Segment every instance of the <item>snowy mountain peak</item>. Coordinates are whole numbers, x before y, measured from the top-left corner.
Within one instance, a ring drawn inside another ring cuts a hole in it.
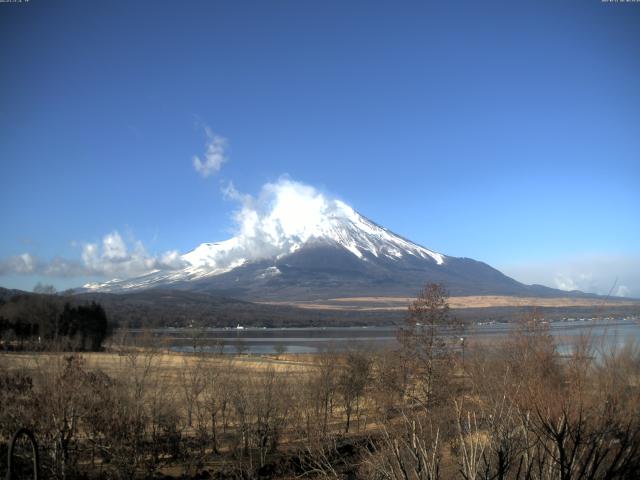
[[[220,295],[254,301],[290,301],[380,296],[413,297],[425,283],[442,283],[452,295],[508,295],[556,297],[566,293],[544,287],[524,285],[482,262],[471,259],[446,256],[418,245],[378,225],[360,214],[343,201],[331,197],[312,187],[285,178],[264,186],[258,197],[240,194],[230,184],[224,189],[225,198],[239,202],[240,206],[234,213],[235,235],[228,240],[215,243],[203,243],[184,255],[173,252],[164,260],[149,263],[150,271],[143,275],[123,280],[115,279],[105,283],[85,285],[87,291],[123,292],[157,287]]]
[[[358,258],[364,260],[368,256],[398,259],[408,255],[432,260],[439,265],[444,264],[445,256],[415,244],[397,235],[367,219],[343,202],[335,201],[334,208],[325,214],[317,215],[315,211],[310,211],[311,215],[301,215],[298,209],[293,212],[278,212],[269,218],[263,219],[261,225],[253,224],[238,236],[220,243],[204,243],[182,257],[191,267],[204,267],[227,271],[230,264],[236,266],[247,261],[281,258],[295,252],[307,244],[324,243],[343,248]]]
[[[312,187],[285,179],[273,184],[267,184],[259,198],[243,196],[233,190],[229,195],[241,202],[241,208],[235,212],[237,235],[225,241],[214,243],[203,243],[181,257],[181,268],[170,270],[156,270],[142,276],[126,280],[113,280],[105,283],[85,285],[86,289],[112,291],[144,288],[211,277],[229,272],[240,266],[254,262],[269,260],[278,261],[306,247],[324,245],[343,249],[364,262],[373,262],[383,259],[394,261],[413,257],[439,266],[445,263],[447,257],[413,243],[370,221],[341,200],[329,198]],[[277,269],[270,272],[267,277],[277,274]]]

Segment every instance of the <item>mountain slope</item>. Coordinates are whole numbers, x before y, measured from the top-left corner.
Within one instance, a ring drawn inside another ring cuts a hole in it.
[[[372,222],[341,201],[332,200],[318,208],[293,208],[290,202],[279,210],[275,207],[270,216],[255,220],[259,225],[243,231],[237,236],[221,243],[204,243],[182,257],[183,268],[169,271],[154,271],[140,277],[84,286],[90,291],[121,292],[160,287],[208,293],[212,292],[247,299],[307,299],[352,296],[395,295],[414,295],[425,282],[442,282],[453,295],[567,296],[566,292],[539,286],[527,286],[505,275],[486,264],[472,259],[447,256],[416,244]]]

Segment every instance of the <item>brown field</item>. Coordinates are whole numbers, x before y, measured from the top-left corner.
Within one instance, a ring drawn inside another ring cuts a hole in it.
[[[180,371],[186,368],[193,367],[196,363],[203,362],[208,369],[226,369],[241,372],[263,372],[267,370],[290,373],[303,373],[314,367],[313,359],[310,355],[254,356],[199,356],[168,351],[140,351],[140,357],[151,358],[153,363],[154,370],[159,371],[164,378],[177,378]],[[69,353],[30,352],[2,352],[0,356],[0,365],[7,370],[31,370],[49,366],[72,354]],[[126,373],[130,368],[130,354],[115,352],[87,352],[80,354],[87,370],[101,370],[111,376],[117,377]]]
[[[465,350],[433,350],[440,340],[427,330],[414,330],[396,350],[351,353],[325,352],[314,355],[244,356],[175,353],[162,348],[131,347],[100,353],[0,352],[0,447],[21,426],[32,428],[41,444],[43,478],[92,479],[198,478],[239,479],[388,479],[392,480],[469,479],[459,472],[497,471],[504,478],[530,478],[516,475],[515,468],[530,458],[549,467],[548,480],[574,466],[592,470],[592,478],[632,479],[640,467],[640,349],[631,346],[608,355],[599,362],[590,354],[593,338],[571,357],[560,358],[546,325],[532,318],[507,335],[484,342],[470,342]],[[574,454],[569,460],[558,459],[550,453],[568,444]],[[557,437],[555,425],[566,425],[571,437]],[[413,475],[405,477],[398,463],[400,458]],[[486,452],[481,464],[475,461],[477,450]],[[500,463],[506,451],[514,461],[508,464]],[[439,472],[437,476],[418,475],[426,469]]]
[[[457,297],[449,297],[449,307],[454,309],[505,307],[599,307],[622,306],[640,306],[640,301],[634,300],[611,299],[575,298],[566,297],[558,298],[497,296],[459,296]],[[379,297],[350,297],[311,301],[285,302],[262,302],[266,304],[279,305],[290,305],[307,309],[332,310],[377,311],[405,310],[414,299],[409,297]]]

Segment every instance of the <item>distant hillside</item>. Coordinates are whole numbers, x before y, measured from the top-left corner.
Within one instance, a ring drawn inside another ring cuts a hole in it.
[[[17,295],[22,294],[28,294],[28,292],[23,291],[15,289],[9,289],[1,287],[0,288],[0,304],[1,304],[7,301],[11,298]]]

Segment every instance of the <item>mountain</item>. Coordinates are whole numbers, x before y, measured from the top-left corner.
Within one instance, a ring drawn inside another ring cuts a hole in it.
[[[28,292],[20,291],[22,290],[13,289],[9,289],[1,287],[0,288],[0,305],[1,305],[6,302],[11,298],[15,296],[25,294],[29,294]]]
[[[321,208],[298,209],[288,205],[264,218],[251,219],[252,229],[245,229],[237,236],[219,243],[204,243],[182,256],[182,267],[174,270],[157,270],[135,278],[85,285],[85,291],[112,292],[127,292],[152,288],[175,289],[232,296],[238,298],[256,300],[300,300],[360,296],[413,296],[425,282],[442,282],[453,295],[567,296],[568,292],[537,285],[524,285],[484,263],[472,259],[447,256],[414,243],[378,225],[339,200],[332,200]],[[585,295],[572,291],[570,295]]]

